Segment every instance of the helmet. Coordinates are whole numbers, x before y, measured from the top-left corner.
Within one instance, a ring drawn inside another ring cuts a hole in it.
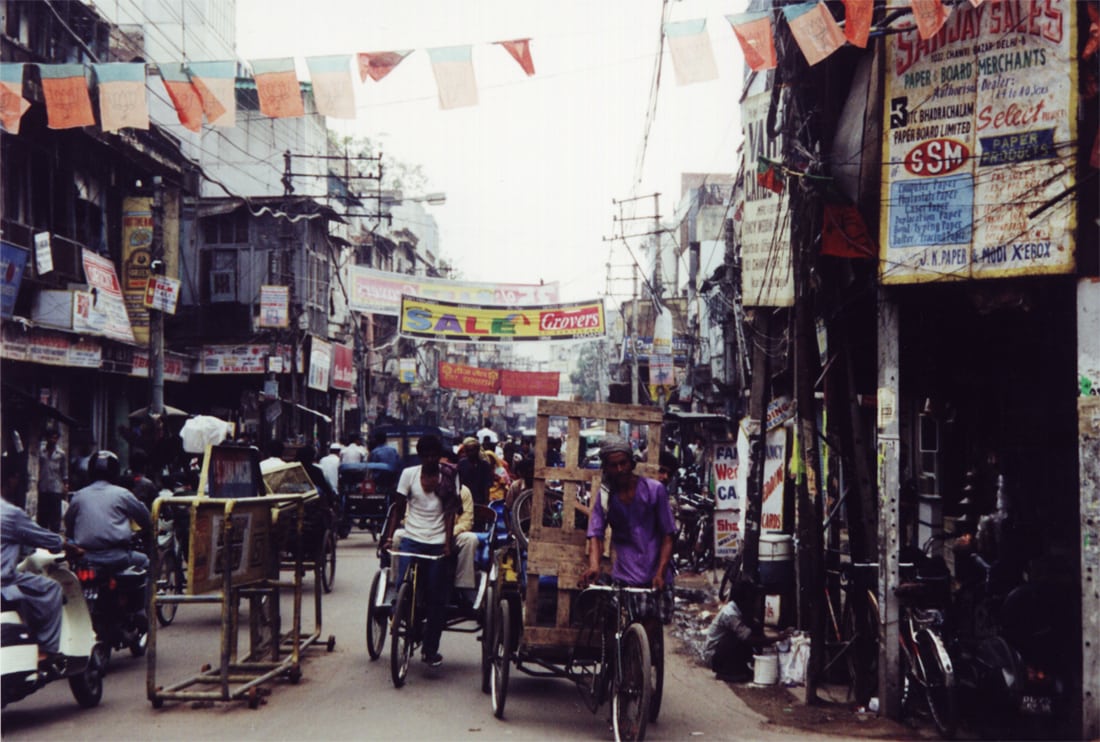
[[[119,477],[120,471],[120,463],[117,455],[108,450],[100,450],[91,456],[88,463],[88,472],[89,480],[93,482],[103,480],[113,483]]]

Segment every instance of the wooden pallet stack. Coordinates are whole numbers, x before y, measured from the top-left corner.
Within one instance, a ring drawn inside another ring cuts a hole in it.
[[[599,493],[601,470],[584,468],[584,461],[579,459],[582,427],[585,423],[599,427],[601,423],[607,434],[623,434],[627,426],[643,435],[648,452],[647,461],[637,464],[636,473],[654,478],[661,444],[661,425],[663,414],[659,408],[617,404],[578,402],[543,399],[539,401],[536,424],[535,467],[527,564],[527,584],[524,612],[523,643],[528,646],[570,648],[576,643],[580,628],[573,623],[572,610],[574,598],[581,588],[581,578],[588,564],[586,531],[590,502],[589,493]],[[564,445],[566,465],[562,468],[545,466],[552,418],[566,418]],[[545,524],[542,515],[546,507],[548,482],[559,483],[564,494],[560,522],[550,525]],[[545,604],[548,597],[556,598],[553,622],[548,621],[545,608],[540,616],[539,580],[551,576],[556,578],[556,596],[547,596],[548,587],[544,585],[542,598]]]

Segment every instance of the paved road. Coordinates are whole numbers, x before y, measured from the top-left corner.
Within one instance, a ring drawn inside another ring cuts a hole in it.
[[[319,647],[307,651],[301,683],[274,682],[257,711],[241,702],[206,704],[168,702],[156,711],[145,698],[146,662],[123,653],[113,658],[100,707],[82,711],[73,700],[66,683],[55,683],[4,710],[0,723],[5,740],[114,740],[139,739],[335,740],[344,739],[489,740],[610,740],[606,706],[594,714],[587,711],[572,684],[562,680],[531,678],[513,673],[504,721],[493,718],[488,697],[480,692],[480,647],[475,634],[445,633],[441,650],[446,659],[436,670],[414,663],[404,689],[391,687],[387,647],[382,659],[370,663],[365,650],[365,601],[376,565],[375,548],[369,534],[356,532],[339,544],[335,591],[325,598],[322,634],[337,637],[332,654]],[[665,699],[660,722],[649,729],[648,739],[784,739],[796,736],[793,731],[767,726],[723,684],[673,650],[676,640],[670,640]],[[174,625],[159,632],[157,678],[161,685],[195,676],[203,663],[217,664],[220,615],[210,606],[182,606]],[[311,609],[305,625],[313,626]]]

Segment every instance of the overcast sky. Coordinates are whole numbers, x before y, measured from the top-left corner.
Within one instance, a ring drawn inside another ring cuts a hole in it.
[[[367,136],[382,143],[386,152],[405,162],[420,165],[429,182],[426,191],[447,193],[446,205],[428,207],[440,223],[442,255],[457,265],[466,280],[518,282],[559,281],[563,300],[595,299],[609,290],[619,300],[630,294],[630,256],[620,241],[611,252],[606,239],[616,234],[614,201],[660,192],[660,211],[669,221],[679,199],[680,172],[732,172],[741,136],[737,101],[742,85],[742,56],[725,16],[745,9],[746,0],[684,0],[670,3],[670,21],[705,18],[720,77],[714,81],[678,87],[666,43],[656,117],[649,136],[640,183],[634,181],[645,138],[646,112],[660,34],[661,0],[554,0],[547,2],[505,0],[238,0],[238,53],[245,59],[294,56],[305,79],[304,56],[411,49],[415,51],[383,81],[356,82],[358,119],[349,123],[329,119],[329,126],[342,133]],[[480,103],[473,107],[441,111],[426,48],[471,44]],[[529,79],[503,48],[491,42],[529,37],[536,75]],[[638,216],[653,215],[652,197],[640,202]],[[651,222],[623,222],[627,230],[646,231]],[[640,240],[629,241],[640,258]],[[609,259],[614,280],[607,282]]]

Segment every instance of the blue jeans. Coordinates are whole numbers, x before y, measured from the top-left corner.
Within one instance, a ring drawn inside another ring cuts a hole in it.
[[[448,569],[451,559],[438,559],[436,560],[421,560],[418,570],[418,581],[417,590],[426,608],[426,621],[423,634],[422,651],[424,655],[429,656],[438,653],[447,607],[450,600],[453,585],[451,577],[452,570]],[[401,552],[434,556],[443,554],[443,544],[428,544],[414,540],[406,535],[401,541],[399,548]],[[398,560],[398,570],[396,586],[400,588],[413,557],[401,556]]]

